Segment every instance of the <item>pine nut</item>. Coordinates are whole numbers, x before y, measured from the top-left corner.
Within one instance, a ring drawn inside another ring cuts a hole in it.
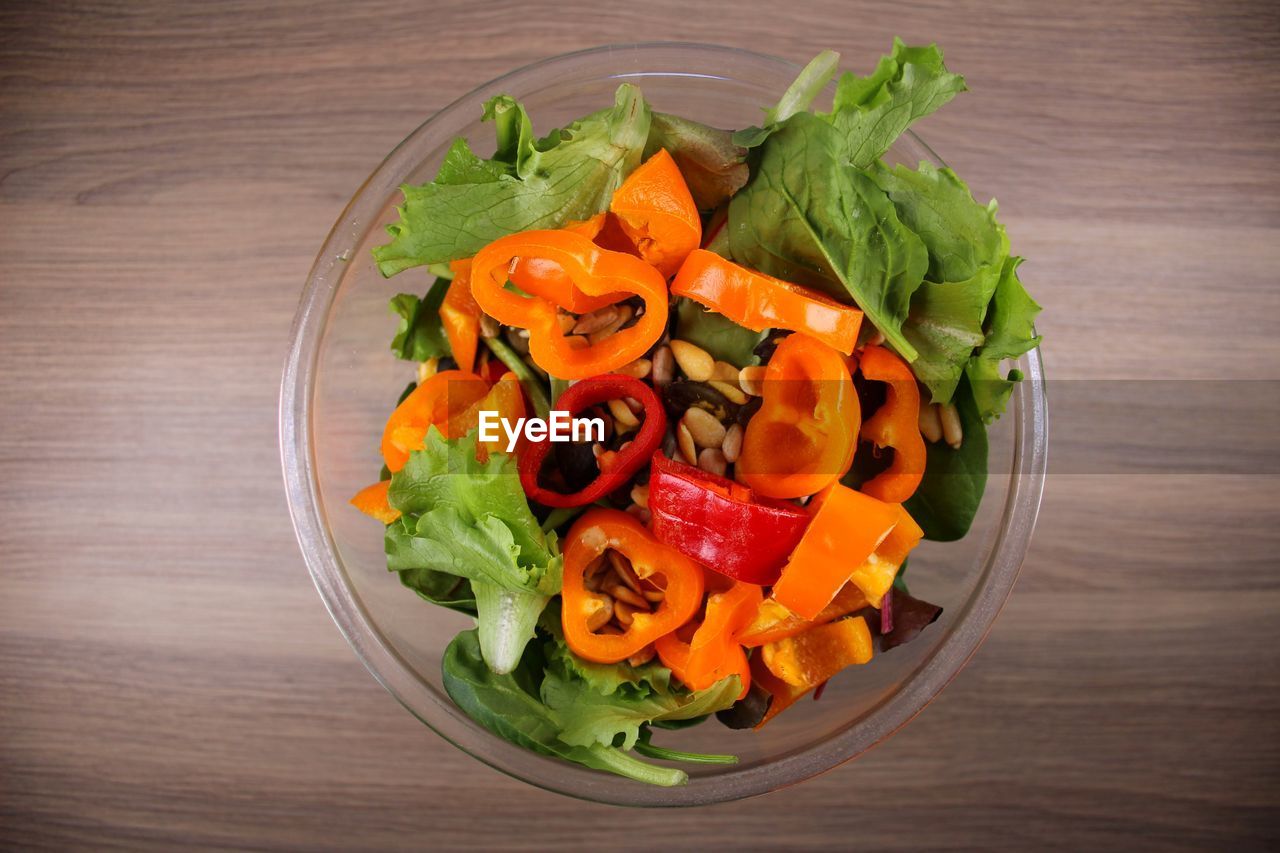
[[[418,365],[417,376],[417,380],[419,384],[424,383],[438,372],[439,359],[434,357],[422,362]]]
[[[667,346],[661,346],[654,353],[651,366],[653,384],[659,388],[664,387],[672,381],[674,373],[674,359],[671,349]]]
[[[481,337],[488,339],[492,339],[497,337],[500,331],[500,325],[497,320],[487,314],[481,314],[480,319],[480,331]]]
[[[693,465],[697,465],[697,449],[693,438],[683,418],[677,426],[677,440],[679,449],[681,454],[687,463]]]
[[[963,430],[957,409],[952,403],[940,407],[940,417],[943,435],[947,444],[954,449],[959,449],[963,440]]]
[[[701,451],[698,457],[698,467],[704,470],[723,477],[727,469],[727,461],[725,456],[721,450],[717,448],[708,448]]]
[[[625,557],[615,551],[611,550],[609,554],[610,563],[614,572],[624,584],[637,594],[643,594],[640,580]]]
[[[739,371],[735,366],[726,362],[718,360],[714,362],[711,379],[717,381],[732,383],[737,383]]]
[[[570,334],[578,320],[573,315],[561,310],[557,312],[557,321],[562,334]]]
[[[753,396],[761,396],[766,368],[760,365],[753,365],[741,369],[738,376],[739,385],[746,394]]]
[[[715,416],[703,409],[697,407],[692,407],[686,411],[680,422],[686,427],[696,445],[703,448],[720,448],[726,434],[726,429]]]
[[[714,360],[706,351],[695,345],[683,340],[674,340],[669,344],[676,362],[687,377],[691,380],[698,382],[704,382],[711,378],[714,367]]]
[[[741,452],[744,433],[744,429],[740,424],[734,423],[727,430],[721,445],[721,450],[728,463],[735,463],[739,457]]]
[[[628,627],[632,624],[635,611],[636,610],[620,600],[614,604],[613,611],[614,618],[618,624],[624,628]]]
[[[606,587],[606,592],[619,602],[624,602],[634,608],[648,609],[648,605],[643,596],[633,591],[621,583]]]
[[[633,667],[637,667],[642,666],[652,660],[656,654],[654,646],[651,642],[627,659],[627,663]]]
[[[942,439],[942,426],[939,411],[939,404],[926,404],[921,406],[919,417],[919,428],[924,438],[931,443],[935,443]]]
[[[650,359],[640,358],[618,369],[617,373],[639,379],[643,379],[649,375],[651,367],[651,363]]]
[[[649,488],[648,484],[638,484],[632,487],[630,495],[633,502],[643,508],[648,508],[649,492]]]
[[[744,405],[748,399],[747,395],[742,391],[735,378],[733,382],[725,382],[713,379],[707,384],[719,391],[728,399],[732,402],[739,405]]]
[[[573,334],[588,335],[606,327],[616,319],[618,313],[617,306],[610,305],[580,316],[572,328]]]
[[[614,603],[610,596],[596,593],[590,596],[587,600],[592,608],[592,612],[587,616],[586,623],[588,630],[594,632],[604,627],[614,617]]]
[[[622,399],[613,399],[608,401],[607,405],[619,432],[626,432],[638,426],[640,422],[630,408]]]

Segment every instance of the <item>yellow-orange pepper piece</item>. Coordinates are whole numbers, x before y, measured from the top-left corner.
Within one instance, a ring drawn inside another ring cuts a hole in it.
[[[643,259],[655,267],[666,277],[675,274],[688,255],[700,245],[702,233],[700,217],[695,202],[679,169],[668,151],[660,149],[630,174],[612,196],[610,210]]]

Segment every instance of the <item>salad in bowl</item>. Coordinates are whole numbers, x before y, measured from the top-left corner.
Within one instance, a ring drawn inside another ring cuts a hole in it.
[[[980,506],[987,474],[987,427],[1003,414],[1020,374],[1004,365],[1036,347],[1035,313],[994,201],[981,205],[954,171],[928,163],[889,166],[883,156],[910,126],[966,89],[937,49],[896,43],[869,75],[840,74],[829,106],[815,103],[837,73],[837,54],[816,56],[755,127],[723,129],[654,109],[636,84],[622,82],[611,105],[540,137],[521,102],[500,94],[482,105],[497,137],[493,157],[481,158],[464,138],[455,139],[432,181],[404,186],[398,217],[372,255],[381,275],[414,284],[389,300],[398,321],[390,345],[413,378],[368,446],[382,457],[350,504],[382,524],[387,568],[421,600],[423,621],[443,607],[475,617],[441,655],[442,686],[475,723],[527,750],[656,786],[682,785],[688,764],[732,764],[733,754],[694,752],[663,745],[664,733],[692,726],[725,726],[750,739],[833,679],[855,679],[934,624],[943,608],[909,592],[907,566],[920,543],[964,538]],[[909,577],[928,576],[931,563],[919,559]]]

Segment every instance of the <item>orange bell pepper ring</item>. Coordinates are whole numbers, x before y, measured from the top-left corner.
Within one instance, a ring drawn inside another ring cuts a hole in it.
[[[480,410],[498,411],[499,416],[513,421],[525,415],[525,405],[518,381],[513,373],[506,373],[492,386],[476,375],[458,370],[440,371],[422,383],[393,411],[384,430],[381,445],[382,455],[389,470],[395,474],[408,462],[410,452],[422,448],[430,427],[435,426],[446,439],[461,437],[478,425]],[[488,450],[499,449],[499,443],[481,443],[476,450],[487,459]]]
[[[794,498],[817,493],[840,478],[852,464],[860,419],[860,409],[857,394],[843,356],[828,346],[800,333],[782,339],[768,365],[763,382],[761,409],[748,421],[736,470],[740,481],[760,494],[775,498]]]
[[[801,618],[814,620],[849,580],[850,566],[860,566],[878,548],[901,518],[898,506],[885,503],[836,483],[813,499],[814,517],[772,590],[773,598]]]
[[[579,290],[562,267],[551,261],[536,257],[520,258],[513,266],[509,275],[510,281],[523,292],[547,299],[575,314],[588,313],[626,299],[629,294],[622,292],[591,296]],[[563,230],[579,234],[598,244],[600,235],[606,224],[607,213],[601,213],[586,220],[569,224]]]
[[[802,633],[815,626],[829,622],[863,609],[869,605],[867,597],[859,586],[851,582],[844,585],[832,600],[820,612],[814,619],[808,620],[796,615],[772,597],[764,600],[758,609],[755,617],[738,638],[744,647],[756,647]]]
[[[449,284],[446,294],[438,311],[446,337],[459,370],[470,373],[473,369],[478,348],[481,310],[472,296],[470,288],[470,260],[460,260],[449,264],[455,276]]]
[[[856,586],[866,598],[869,605],[879,608],[883,598],[890,590],[901,566],[909,554],[919,543],[923,537],[923,531],[901,505],[894,505],[899,517],[897,523],[876,549],[849,577],[852,586]]]
[[[766,667],[781,680],[792,686],[807,690],[823,683],[848,666],[864,664],[872,659],[872,638],[865,620],[861,617],[851,617],[814,627],[801,634],[765,645],[761,650],[761,657]]]
[[[860,491],[889,503],[902,503],[912,496],[922,480],[926,462],[926,447],[919,427],[920,393],[914,376],[906,362],[885,348],[878,346],[868,346],[863,350],[859,362],[860,374],[867,379],[887,383],[887,396],[883,405],[863,423],[860,436],[863,440],[870,441],[878,448],[891,447],[894,455],[890,467],[862,485]]]
[[[662,275],[650,265],[631,255],[602,249],[580,234],[564,231],[528,231],[500,238],[483,249],[473,258],[471,284],[473,296],[484,311],[503,324],[528,329],[531,358],[549,374],[564,379],[581,379],[615,370],[642,356],[665,332],[668,313],[668,292]],[[512,263],[529,258],[540,258],[561,268],[575,288],[591,297],[621,292],[642,297],[645,307],[637,322],[593,344],[580,336],[566,336],[559,325],[556,300],[540,296],[523,296],[505,288]]]
[[[660,149],[633,172],[612,195],[610,210],[643,259],[655,267],[666,277],[675,274],[690,253],[699,247],[702,235],[701,218],[690,191],[676,163],[666,149]]]
[[[673,632],[658,639],[654,645],[660,659],[686,687],[692,690],[704,689],[731,675],[738,675],[741,682],[740,699],[746,696],[750,688],[751,678],[747,657],[737,638],[754,617],[762,599],[761,588],[754,584],[735,582],[725,590],[708,595],[704,619],[687,640]]]
[[[349,502],[362,512],[386,524],[390,524],[401,516],[401,512],[391,507],[389,503],[388,492],[391,480],[384,480],[360,490]]]
[[[671,294],[687,297],[745,327],[758,332],[771,328],[786,329],[803,333],[847,355],[854,351],[863,315],[858,309],[843,305],[815,291],[742,267],[710,251],[699,249],[689,254],[671,285]]]
[[[562,594],[562,625],[566,643],[573,652],[587,660],[603,663],[615,663],[626,659],[661,637],[674,631],[693,617],[701,605],[704,591],[703,569],[687,557],[659,542],[633,516],[618,510],[598,508],[587,512],[570,528],[564,551]],[[591,621],[607,603],[602,596],[586,588],[587,573],[609,548],[617,550],[630,560],[632,569],[638,578],[647,579],[664,591],[663,599],[652,612],[635,612],[623,634],[600,633],[590,627]]]

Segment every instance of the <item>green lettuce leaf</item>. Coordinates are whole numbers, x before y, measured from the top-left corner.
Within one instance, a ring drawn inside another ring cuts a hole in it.
[[[732,257],[761,272],[820,290],[846,303],[852,299],[904,359],[915,360],[916,350],[902,333],[912,296],[921,283],[928,265],[928,254],[920,238],[900,221],[893,203],[868,175],[844,162],[842,137],[830,124],[808,113],[798,113],[783,123],[762,148],[751,182],[729,202],[729,228]]]
[[[804,67],[784,93],[775,106],[766,111],[764,126],[747,128],[734,134],[732,141],[747,148],[757,147],[762,144],[779,124],[797,113],[808,110],[817,96],[830,81],[838,69],[840,53],[827,50],[818,54]]]
[[[419,362],[432,358],[439,358],[451,355],[451,349],[443,329],[439,311],[449,283],[438,278],[421,300],[411,294],[401,293],[392,298],[389,305],[391,312],[401,317],[397,331],[391,343],[391,349],[399,358]]]
[[[983,320],[1000,275],[1000,267],[983,266],[969,280],[954,282],[924,282],[912,297],[910,312],[902,333],[918,353],[911,366],[916,378],[928,388],[933,402],[947,403],[952,400],[958,383],[975,348],[983,343]]]
[[[891,54],[882,58],[874,72],[869,77],[859,77],[847,71],[838,81],[831,112],[823,117],[832,123],[846,142],[846,159],[856,167],[866,167],[877,161],[912,123],[932,113],[966,88],[963,77],[948,71],[944,65],[942,52],[934,45],[923,47],[909,47],[896,37]]]
[[[421,568],[410,568],[397,571],[402,585],[415,591],[421,598],[434,604],[474,616],[476,615],[476,599],[470,581],[465,578],[431,569]]]
[[[977,410],[985,423],[991,423],[1003,413],[1015,383],[1021,379],[1020,371],[1012,370],[1006,375],[1001,376],[1001,363],[1006,359],[1016,358],[1038,345],[1042,339],[1035,334],[1034,320],[1041,308],[1029,295],[1018,278],[1017,269],[1024,259],[1012,256],[1005,263],[986,317],[984,343],[968,363],[966,372],[973,387]]]
[[[731,132],[710,127],[694,121],[658,112],[653,112],[649,137],[644,154],[645,160],[659,149],[666,149],[677,164],[699,209],[712,210],[722,204],[745,184],[749,175],[744,148],[733,143]]]
[[[496,673],[509,672],[517,663],[550,596],[559,592],[563,562],[554,533],[544,534],[528,506],[512,460],[507,454],[491,453],[485,463],[475,460],[476,439],[474,433],[450,443],[434,427],[428,434],[423,449],[412,453],[404,468],[392,476],[388,500],[403,516],[386,527],[385,544],[388,566],[392,571],[429,570],[468,579],[474,599],[485,660]]]
[[[484,118],[495,123],[497,142],[494,158],[485,161],[474,154],[465,139],[458,138],[447,153],[434,181],[421,186],[403,186],[404,203],[398,208],[399,221],[387,227],[392,241],[373,250],[381,273],[388,277],[406,268],[470,257],[498,237],[533,228],[557,228],[572,220],[584,220],[606,208],[614,190],[639,163],[649,134],[650,110],[637,87],[625,83],[618,88],[613,107],[588,116],[541,139],[535,139],[528,115],[520,104],[508,96],[495,97],[485,105]]]

